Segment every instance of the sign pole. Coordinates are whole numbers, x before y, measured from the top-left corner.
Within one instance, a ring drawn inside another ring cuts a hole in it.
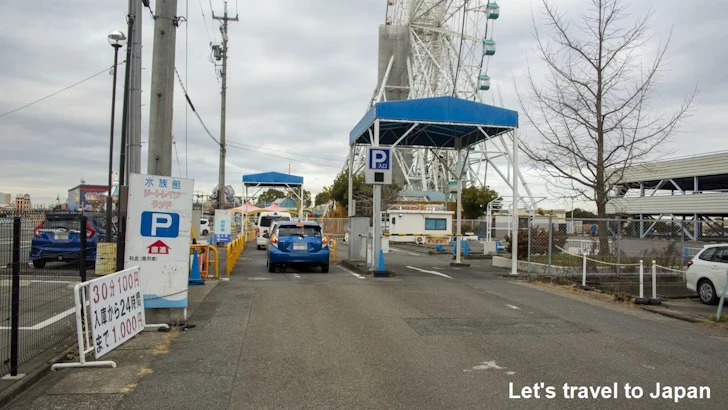
[[[379,254],[381,247],[381,185],[376,183],[373,187],[373,213],[372,217],[373,225],[373,243],[371,259],[372,263],[371,268],[372,272],[377,270]],[[379,145],[380,131],[380,123],[377,118],[374,123],[374,140],[372,146],[377,148]]]

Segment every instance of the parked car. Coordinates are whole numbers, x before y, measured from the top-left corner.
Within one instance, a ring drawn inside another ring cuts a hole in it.
[[[279,267],[298,265],[315,265],[320,267],[323,273],[329,273],[329,240],[324,234],[321,226],[315,222],[278,221],[270,236],[270,245],[267,250],[267,260],[268,272],[275,273]]]
[[[712,244],[707,245],[694,256],[692,260],[687,263],[686,280],[686,285],[688,289],[697,293],[702,303],[707,304],[715,304],[720,298],[725,286],[726,280],[726,272],[728,272],[728,244]]]
[[[80,237],[81,214],[67,213],[48,213],[34,230],[29,257],[34,267],[39,269],[44,267],[48,261],[75,261],[81,259],[81,246]],[[86,260],[94,262],[96,258],[96,252],[98,243],[104,242],[106,235],[104,213],[83,213],[87,217],[86,226]],[[112,240],[115,238],[112,227]]]
[[[291,221],[291,214],[287,212],[262,212],[259,216],[256,231],[256,241],[257,249],[261,250],[267,247],[268,243],[268,238],[263,235],[269,232],[271,224],[275,221]]]
[[[200,219],[200,231],[199,231],[201,236],[205,236],[209,235],[211,229],[209,220],[205,218],[201,218],[203,219]]]

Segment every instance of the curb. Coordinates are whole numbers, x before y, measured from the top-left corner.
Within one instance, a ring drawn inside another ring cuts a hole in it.
[[[678,313],[669,311],[664,309],[649,307],[651,306],[640,306],[641,309],[647,311],[658,314],[668,317],[689,322],[694,323],[714,323],[710,321],[705,319],[700,319]]]
[[[365,268],[360,267],[354,264],[347,260],[341,260],[340,265],[356,272],[366,277],[372,275],[372,272]],[[396,276],[395,270],[387,269],[386,272],[388,274],[388,277],[393,277]],[[387,277],[387,276],[380,276],[380,274],[374,273],[372,277]]]
[[[60,353],[44,363],[38,366],[24,377],[0,393],[0,408],[3,408],[18,396],[34,385],[51,372],[51,367],[55,364],[63,361],[69,353],[71,353],[78,345],[73,344]],[[77,340],[74,336],[73,340]]]

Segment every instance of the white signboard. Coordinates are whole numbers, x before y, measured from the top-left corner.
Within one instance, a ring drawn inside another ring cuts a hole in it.
[[[214,236],[213,243],[229,243],[232,239],[231,240],[232,230],[231,231],[232,223],[232,211],[226,210],[216,209],[215,211]]]
[[[144,305],[139,266],[131,268],[88,281],[88,295],[93,339],[95,358],[98,359],[143,330],[145,321],[144,314]]]
[[[367,147],[367,165],[365,169],[365,184],[378,184],[383,185],[392,183],[392,160],[391,149],[388,147]]]
[[[138,174],[130,174],[129,183],[125,267],[139,266],[142,273],[142,286],[145,308],[184,308],[188,306],[189,249],[191,234],[192,204],[194,180],[188,179]]]

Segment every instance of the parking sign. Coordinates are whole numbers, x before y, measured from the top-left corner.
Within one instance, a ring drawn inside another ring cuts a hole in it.
[[[391,147],[368,147],[367,152],[367,166],[365,170],[365,183],[370,184],[391,184],[392,176],[392,162]]]
[[[179,236],[179,223],[180,219],[179,214],[175,213],[152,212],[146,211],[141,214],[141,235],[147,237],[175,238]]]

